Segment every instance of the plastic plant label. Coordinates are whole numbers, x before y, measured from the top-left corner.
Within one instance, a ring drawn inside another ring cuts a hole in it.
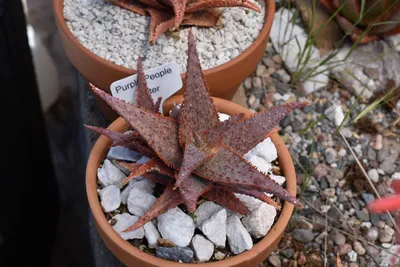
[[[175,93],[182,88],[182,81],[181,77],[180,68],[178,64],[174,62],[172,62],[144,71],[147,84],[148,88],[155,103],[159,97],[162,97],[160,108],[160,112],[162,112],[162,108],[164,101]],[[110,87],[111,93],[113,96],[132,103],[135,104],[136,102],[137,74],[130,76],[123,79],[113,82]]]

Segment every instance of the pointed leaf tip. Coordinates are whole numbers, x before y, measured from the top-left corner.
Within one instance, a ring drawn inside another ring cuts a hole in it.
[[[186,77],[186,89],[184,93],[184,100],[181,108],[179,133],[181,146],[185,145],[186,139],[191,138],[192,133],[201,133],[219,124],[218,114],[204,79],[197,52],[195,40],[193,33],[189,29],[188,44],[188,56]]]
[[[214,187],[208,192],[204,195],[204,198],[217,203],[226,208],[230,210],[243,215],[247,215],[249,211],[247,207],[237,198],[231,190],[228,190],[220,186],[216,187]]]
[[[136,99],[136,103],[138,106],[148,110],[154,110],[154,103],[147,85],[147,83],[144,72],[142,61],[140,56],[139,55],[137,63],[138,67],[137,74],[137,78]]]
[[[199,197],[203,195],[211,189],[212,185],[212,183],[195,175],[191,174],[187,178],[183,180],[179,188],[179,192],[189,212],[193,212],[196,210]]]
[[[223,137],[223,144],[229,147],[242,156],[259,143],[269,136],[272,129],[279,125],[280,120],[295,109],[301,109],[309,104],[306,102],[294,102],[274,107],[264,112],[258,113],[243,121],[237,123],[226,132]]]
[[[219,184],[241,186],[246,189],[254,189],[256,190],[274,194],[278,197],[288,201],[297,206],[301,207],[302,205],[295,197],[290,195],[290,193],[268,176],[260,172],[231,149],[226,147],[221,147],[212,159],[205,164],[196,169],[194,173],[205,179],[213,181]]]

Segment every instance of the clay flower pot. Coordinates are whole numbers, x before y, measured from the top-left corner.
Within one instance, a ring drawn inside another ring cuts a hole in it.
[[[275,1],[265,0],[265,15],[263,27],[259,35],[253,43],[241,54],[230,61],[213,68],[208,69],[203,72],[211,94],[213,96],[231,100],[233,96],[243,80],[251,74],[257,66],[264,54],[275,12]],[[63,13],[64,0],[54,0],[54,11],[56,20],[59,30],[62,43],[67,55],[75,67],[88,81],[98,88],[110,93],[110,85],[115,81],[126,77],[136,73],[136,70],[126,68],[110,62],[96,55],[82,45],[70,31],[65,21]],[[116,118],[116,114],[111,112],[111,108],[104,104],[99,107],[109,117]],[[183,88],[175,94],[178,95],[183,94]],[[102,100],[96,98],[97,103]],[[184,74],[180,75],[184,78]]]
[[[152,266],[163,267],[181,266],[181,267],[193,265],[174,262],[155,257],[141,251],[126,241],[122,239],[109,223],[104,214],[100,205],[96,188],[97,178],[97,169],[99,165],[105,158],[111,144],[110,140],[104,136],[100,136],[93,148],[88,159],[86,174],[86,187],[89,203],[98,232],[107,246],[118,259],[128,266],[133,266],[148,267]],[[204,263],[194,265],[201,267],[203,266],[214,267],[242,266],[255,267],[266,259],[276,247],[280,241],[291,216],[293,211],[294,206],[288,202],[285,202],[278,218],[266,236],[261,240],[250,250],[224,260],[216,262]],[[296,195],[296,178],[294,166],[288,150],[279,136],[275,133],[271,138],[277,150],[279,165],[283,172],[286,179],[286,189],[292,196]],[[236,104],[226,100],[217,98],[212,98],[218,111],[224,113],[231,115],[242,113],[247,117],[251,115],[250,111]],[[129,125],[123,118],[119,118],[107,128],[116,131],[124,132],[129,129]],[[184,97],[180,96],[173,96],[164,103],[164,111],[167,114],[174,104],[182,103]]]

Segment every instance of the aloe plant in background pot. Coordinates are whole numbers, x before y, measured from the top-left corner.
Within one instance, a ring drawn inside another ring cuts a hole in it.
[[[321,0],[322,4],[333,13],[337,13],[335,16],[336,20],[340,26],[345,32],[349,33],[353,41],[358,41],[361,43],[366,43],[375,40],[379,37],[387,35],[400,33],[400,1],[398,0],[379,1],[373,0]]]
[[[108,161],[104,161],[103,166],[99,171],[97,180],[96,173],[99,163],[103,161],[110,142],[102,138],[95,145],[90,156],[87,169],[87,189],[89,201],[99,231],[106,243],[119,259],[128,265],[143,264],[138,266],[167,266],[168,262],[140,252],[123,239],[142,238],[146,234],[147,244],[151,248],[171,243],[177,247],[171,248],[158,247],[155,252],[158,257],[187,262],[191,262],[193,255],[188,245],[193,246],[198,260],[205,258],[196,249],[196,242],[203,242],[212,245],[211,254],[215,247],[224,247],[227,237],[231,253],[239,255],[215,264],[219,266],[253,266],[265,259],[278,243],[291,214],[294,204],[301,207],[301,203],[295,198],[295,179],[293,165],[286,147],[277,135],[279,121],[293,109],[305,107],[306,103],[297,102],[275,107],[268,111],[252,115],[245,109],[234,111],[237,106],[229,107],[229,102],[215,99],[215,106],[203,79],[193,35],[189,32],[189,47],[186,80],[186,88],[183,100],[177,97],[165,104],[166,110],[171,109],[170,117],[164,116],[158,113],[158,106],[153,101],[146,86],[141,64],[139,64],[138,87],[136,94],[137,106],[114,97],[98,89],[93,89],[127,121],[119,119],[107,129],[87,126],[91,129],[110,138],[113,144],[137,151],[150,158],[146,161],[131,163],[116,161],[114,166]],[[251,149],[263,143],[268,137],[275,144],[281,169],[286,177],[289,192],[268,175],[267,170],[261,171],[254,166],[256,162],[247,154]],[[276,213],[275,209],[280,207],[279,200],[287,201],[277,221],[273,222],[267,217],[261,219],[270,223],[266,232],[256,229],[249,215],[265,214],[262,209],[270,210]],[[130,182],[143,177],[162,186],[162,193],[156,198],[140,189],[130,187],[131,183],[120,193],[120,189]],[[207,238],[198,234],[193,238],[195,223],[200,225],[199,220],[208,221],[204,216],[204,210],[213,209],[210,224],[221,223],[214,234],[209,233],[211,226],[202,221],[200,229]],[[126,202],[130,213],[140,217],[132,216],[120,208],[122,195],[127,187],[130,191]],[[127,178],[122,174],[108,176],[107,171],[117,166],[129,174]],[[230,119],[220,122],[217,110],[231,115]],[[102,205],[101,210],[96,188],[96,180],[103,188],[99,192]],[[153,224],[154,219],[158,219],[158,229],[164,239],[157,238],[158,231]],[[108,223],[103,211],[112,216],[110,223],[115,223],[113,227]],[[178,205],[189,214],[194,213],[194,221],[181,210]],[[176,101],[182,104],[173,106],[171,101]],[[232,242],[233,238],[240,236],[238,242]],[[257,243],[255,247],[249,233]],[[264,237],[271,227],[273,228],[268,235]],[[274,195],[274,201],[267,193]],[[242,223],[248,227],[249,234]],[[126,132],[131,126],[133,131]],[[256,209],[253,203],[258,203]],[[249,203],[246,198],[252,199]],[[118,210],[116,214],[111,213]]]
[[[146,55],[142,65],[147,69],[174,61],[181,67],[181,76],[184,77],[186,70],[187,28],[178,26],[179,31],[164,31],[182,24],[205,25],[193,27],[198,42],[200,62],[202,66],[204,77],[209,87],[211,95],[226,99],[232,99],[239,86],[256,68],[264,54],[275,12],[275,2],[263,0],[230,1],[203,1],[187,2],[177,5],[178,1],[146,1],[147,5],[137,1],[113,1],[125,6],[140,5],[141,10],[147,10],[145,14],[150,16],[151,23],[147,17],[109,3],[88,5],[84,5],[81,0],[54,0],[54,11],[62,43],[70,60],[87,81],[106,92],[110,93],[110,85],[114,82],[136,73],[137,67],[137,58],[141,55]],[[96,96],[96,100],[102,110],[110,120],[117,117],[105,103]],[[175,94],[183,94],[184,87]],[[149,41],[153,41],[155,45],[148,45]],[[228,8],[208,8],[226,6]],[[213,24],[217,25],[210,27],[204,27]],[[256,13],[253,9],[261,11]]]

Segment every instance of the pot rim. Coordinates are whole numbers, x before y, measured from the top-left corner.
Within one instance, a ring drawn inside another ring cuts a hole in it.
[[[75,46],[79,48],[82,52],[86,54],[94,60],[97,64],[104,65],[108,68],[118,72],[124,73],[126,76],[131,75],[136,73],[136,70],[127,68],[113,63],[107,60],[102,58],[91,51],[78,41],[78,40],[72,33],[69,29],[66,23],[63,12],[64,8],[64,0],[53,0],[55,18],[60,30],[70,39]],[[251,54],[255,51],[259,43],[266,41],[264,37],[269,35],[269,32],[272,26],[275,10],[275,1],[264,0],[265,4],[265,10],[264,23],[262,28],[259,34],[252,44],[247,48],[238,56],[232,59],[227,62],[212,68],[207,69],[203,71],[205,75],[214,74],[225,70],[247,58]],[[182,75],[185,73],[181,73],[181,77]]]
[[[119,234],[114,230],[105,217],[99,201],[96,187],[97,179],[97,169],[101,161],[104,160],[112,141],[101,134],[92,149],[87,163],[86,176],[86,188],[89,205],[97,226],[101,228],[101,231],[109,237],[117,247],[134,257],[150,263],[156,266],[180,266],[187,267],[194,265],[190,264],[179,263],[162,259],[148,254],[141,251],[128,242],[121,238]],[[211,267],[236,265],[240,263],[246,263],[273,245],[274,241],[280,239],[291,217],[294,208],[293,204],[285,201],[277,221],[273,224],[269,232],[250,250],[221,261],[202,263],[196,263],[196,266],[202,267],[203,266]],[[291,155],[282,140],[277,133],[270,137],[277,149],[279,166],[285,170],[284,175],[286,178],[286,190],[292,195],[296,195],[296,175]],[[246,118],[253,114],[245,108],[237,104],[223,99],[212,97],[218,111],[231,115],[239,113],[244,113]],[[129,128],[129,124],[121,116],[108,127],[108,129],[125,131]],[[181,95],[171,97],[165,101],[164,106],[165,111],[169,110],[175,104],[182,103],[183,97]]]

